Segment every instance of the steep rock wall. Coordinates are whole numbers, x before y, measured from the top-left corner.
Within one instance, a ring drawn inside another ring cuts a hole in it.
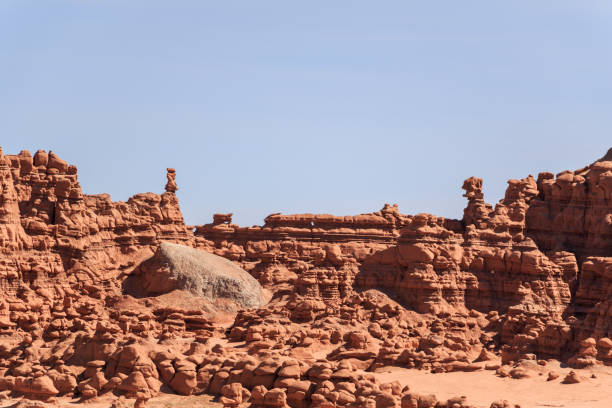
[[[253,274],[262,284],[278,288],[282,284],[302,295],[336,300],[351,293],[353,280],[361,263],[371,255],[395,244],[399,236],[399,229],[409,221],[411,217],[399,213],[398,207],[387,204],[382,210],[374,213],[343,217],[324,214],[305,214],[289,215],[273,214],[267,217],[262,227],[240,227],[231,223],[231,214],[215,214],[213,223],[195,227],[196,246],[235,261]]]
[[[126,202],[112,202],[108,194],[84,195],[78,182],[76,167],[68,164],[52,152],[39,151],[32,157],[29,152],[23,151],[18,155],[0,155],[0,170],[3,182],[2,206],[5,214],[0,220],[6,232],[3,236],[13,241],[2,246],[10,251],[27,250],[33,253],[51,254],[61,257],[65,273],[72,268],[87,269],[92,273],[100,273],[106,270],[122,267],[116,261],[130,256],[144,249],[151,249],[161,240],[190,243],[193,238],[185,226],[175,193],[170,191],[160,195],[151,193],[137,194]],[[24,274],[17,270],[18,275]]]
[[[336,217],[328,215],[270,215],[262,227],[242,228],[231,223],[231,214],[216,214],[212,224],[196,227],[196,245],[239,262],[264,284],[272,287],[294,289],[301,295],[330,301],[345,297],[354,290],[383,289],[406,307],[420,312],[437,314],[463,310],[494,311],[505,314],[501,342],[514,343],[513,349],[517,354],[531,352],[560,356],[575,351],[579,342],[591,336],[598,338],[610,337],[609,277],[606,269],[612,253],[612,152],[585,168],[558,174],[542,173],[536,179],[530,176],[521,180],[509,180],[504,198],[494,207],[484,202],[481,179],[471,177],[462,185],[468,202],[462,220],[450,220],[428,214],[406,215],[387,205],[380,212],[352,217]]]

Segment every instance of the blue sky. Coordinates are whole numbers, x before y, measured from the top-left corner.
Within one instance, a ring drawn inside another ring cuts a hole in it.
[[[6,153],[40,149],[51,150],[78,167],[84,193],[109,192],[114,200],[124,200],[137,192],[163,192],[166,167],[176,167],[181,207],[188,224],[209,223],[214,212],[235,212],[234,220],[243,225],[261,224],[267,213],[323,212],[341,215],[377,211],[385,202],[398,203],[403,213],[427,212],[459,219],[465,204],[460,186],[470,176],[483,177],[486,201],[497,202],[503,194],[508,179],[578,168],[602,156],[612,144],[612,7],[608,1],[448,1],[426,2],[398,1],[229,1],[3,0],[0,4],[0,144]]]

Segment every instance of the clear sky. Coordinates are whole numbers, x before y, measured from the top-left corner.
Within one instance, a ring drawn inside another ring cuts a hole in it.
[[[403,213],[429,212],[458,219],[466,203],[460,188],[465,177],[483,176],[486,200],[494,203],[502,197],[508,179],[578,168],[602,156],[612,145],[612,1],[597,1],[299,1],[0,0],[0,144],[6,153],[49,148],[79,168],[80,181],[85,193],[109,192],[114,200],[124,200],[137,192],[163,192],[166,167],[176,167],[181,207],[188,224],[208,223],[215,212],[234,212],[234,220],[243,225],[261,224],[267,213],[321,212],[342,215],[376,211],[386,202],[398,203]]]

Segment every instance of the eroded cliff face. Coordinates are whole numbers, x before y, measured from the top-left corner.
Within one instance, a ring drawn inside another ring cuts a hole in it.
[[[126,202],[113,202],[107,194],[83,195],[75,168],[51,152],[0,155],[0,391],[7,389],[36,399],[75,394],[86,399],[109,393],[123,394],[143,401],[166,387],[180,394],[205,393],[220,395],[228,407],[248,402],[253,406],[366,406],[386,400],[393,407],[413,396],[356,372],[391,365],[428,369],[435,372],[498,369],[500,363],[547,357],[559,358],[578,368],[612,361],[612,152],[583,169],[509,181],[505,197],[493,207],[484,201],[481,178],[468,178],[463,186],[468,203],[462,220],[451,220],[429,214],[403,215],[396,205],[385,205],[380,211],[348,217],[323,214],[269,215],[263,226],[241,227],[232,223],[231,214],[214,214],[213,223],[192,228],[185,226],[176,195],[176,171],[168,169],[164,194],[138,193]],[[212,321],[220,311],[186,294],[172,292],[134,298],[124,290],[128,277],[147,272],[142,266],[166,240],[224,256],[249,272],[271,293],[269,304],[224,316],[231,324]]]
[[[262,283],[276,289],[283,287],[301,295],[329,300],[338,300],[351,294],[355,277],[359,272],[359,267],[368,257],[397,243],[400,228],[410,221],[411,217],[399,213],[398,207],[387,204],[382,210],[374,213],[343,217],[326,214],[305,214],[289,215],[273,214],[267,217],[262,227],[240,227],[231,223],[231,214],[215,214],[213,223],[195,227],[196,246],[238,262]]]
[[[130,272],[141,261],[151,256],[162,240],[192,245],[193,233],[185,227],[176,196],[171,189],[161,195],[150,193],[136,195],[126,202],[111,202],[109,195],[83,195],[78,181],[76,167],[67,163],[51,152],[38,151],[33,157],[26,150],[17,155],[4,155],[0,149],[0,287],[2,291],[0,304],[0,390],[11,389],[34,397],[74,391],[76,385],[63,367],[64,362],[74,359],[82,362],[78,344],[107,344],[107,351],[93,353],[92,357],[110,358],[108,345],[119,340],[110,333],[138,333],[164,330],[163,323],[170,314],[163,306],[156,308],[123,310],[121,283],[125,274]],[[205,323],[201,311],[196,311],[191,328],[195,330],[207,325],[198,324],[198,319]],[[32,379],[40,377],[44,373],[42,384],[32,385]],[[180,313],[173,320],[183,320],[182,327],[190,328]]]
[[[529,233],[544,251],[559,250],[573,252],[581,263],[587,256],[610,256],[610,248],[612,248],[612,215],[610,211],[612,188],[612,149],[601,160],[576,171],[564,171],[555,177],[550,173],[539,173],[537,184],[539,193],[533,200],[527,214],[527,224]]]
[[[294,290],[302,296],[332,301],[345,298],[354,291],[381,289],[406,308],[431,315],[450,315],[474,311],[500,314],[499,346],[504,347],[507,360],[530,354],[567,358],[580,350],[579,342],[592,336],[597,339],[611,336],[610,327],[608,261],[612,255],[612,209],[611,194],[612,156],[610,152],[600,160],[575,172],[565,171],[555,176],[550,173],[509,181],[505,196],[494,208],[483,200],[482,180],[474,177],[466,180],[463,186],[468,203],[462,220],[451,220],[429,214],[401,215],[396,206],[386,205],[380,212],[351,217],[336,217],[328,215],[270,215],[262,227],[241,228],[231,223],[231,214],[216,214],[213,223],[196,227],[196,246],[239,262],[266,286]]]
[[[160,195],[151,193],[137,194],[126,202],[112,202],[107,194],[93,195],[84,195],[78,182],[76,167],[67,163],[51,152],[38,151],[33,157],[25,150],[18,155],[0,155],[0,171],[3,182],[2,210],[5,215],[0,219],[10,241],[2,247],[14,256],[20,251],[36,256],[50,254],[61,259],[61,267],[51,269],[48,273],[73,275],[77,273],[93,274],[102,279],[106,271],[124,268],[122,261],[128,263],[138,261],[138,252],[151,249],[162,240],[190,243],[193,237],[185,226],[176,196],[172,190]],[[6,273],[20,279],[30,271],[16,262],[7,266]]]

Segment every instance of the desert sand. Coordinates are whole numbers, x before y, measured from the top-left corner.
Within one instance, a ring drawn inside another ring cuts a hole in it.
[[[398,368],[386,369],[378,374],[382,382],[399,381],[402,386],[408,385],[417,392],[425,394],[434,394],[442,400],[458,396],[466,396],[468,402],[479,408],[489,408],[492,401],[501,400],[507,400],[524,408],[537,407],[590,408],[607,408],[612,407],[612,367],[596,367],[589,369],[581,370],[580,374],[585,377],[583,381],[577,384],[563,384],[561,381],[571,368],[561,368],[558,362],[548,362],[546,369],[554,371],[560,374],[559,378],[553,381],[547,381],[547,376],[534,374],[532,378],[517,379],[497,377],[492,371],[483,371],[463,373],[458,372],[434,374],[420,370],[414,370]],[[590,378],[594,373],[597,378]]]

